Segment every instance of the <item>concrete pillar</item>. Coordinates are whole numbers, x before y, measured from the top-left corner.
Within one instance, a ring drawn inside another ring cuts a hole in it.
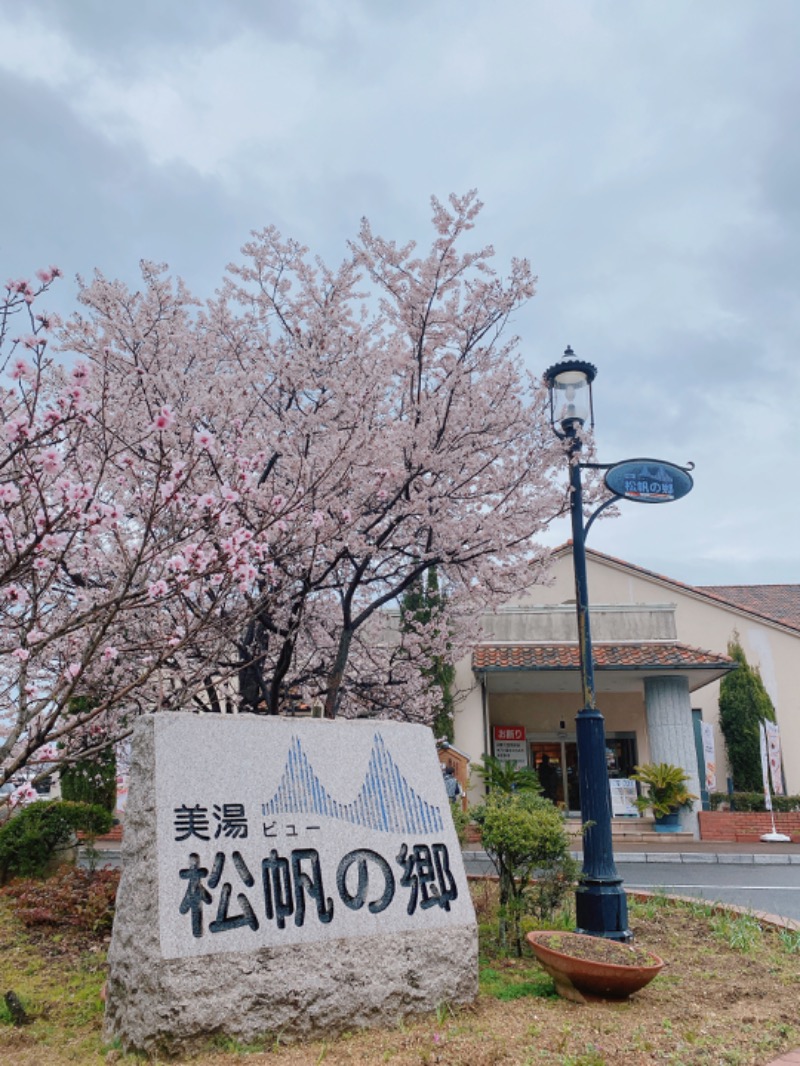
[[[681,766],[688,775],[687,787],[689,791],[699,796],[700,792],[688,680],[685,676],[662,676],[645,679],[645,705],[651,763],[665,762]],[[698,821],[696,809],[684,808],[681,812],[681,828],[698,835]],[[699,799],[693,807],[698,807]]]

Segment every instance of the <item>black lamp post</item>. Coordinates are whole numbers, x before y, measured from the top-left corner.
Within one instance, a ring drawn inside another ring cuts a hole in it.
[[[625,942],[633,938],[628,926],[627,901],[613,857],[610,791],[608,781],[604,719],[596,705],[586,566],[580,454],[582,445],[580,431],[586,423],[593,427],[592,383],[597,372],[594,366],[575,357],[571,347],[566,348],[562,361],[545,370],[544,379],[549,391],[551,424],[557,436],[566,441],[570,470],[570,500],[579,652],[583,705],[576,717],[576,728],[584,860],[576,896],[577,931]]]

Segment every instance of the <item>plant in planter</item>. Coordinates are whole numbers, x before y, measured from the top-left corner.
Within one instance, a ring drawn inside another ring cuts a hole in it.
[[[651,763],[637,766],[631,777],[645,788],[646,792],[637,798],[636,803],[640,812],[652,809],[658,831],[678,827],[678,813],[685,807],[690,807],[697,796],[689,792],[686,786],[689,777],[682,767],[667,763]]]

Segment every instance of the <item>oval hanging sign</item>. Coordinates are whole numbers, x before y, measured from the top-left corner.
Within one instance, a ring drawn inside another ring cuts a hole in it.
[[[693,480],[686,469],[664,461],[651,459],[636,459],[616,463],[606,472],[604,480],[607,488],[617,496],[636,502],[649,503],[660,503],[671,502],[687,495],[693,487]]]

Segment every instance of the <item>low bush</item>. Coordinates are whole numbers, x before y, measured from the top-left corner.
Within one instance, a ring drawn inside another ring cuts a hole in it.
[[[499,939],[502,947],[513,946],[518,956],[522,953],[521,917],[525,913],[534,913],[538,918],[548,917],[561,906],[577,875],[577,867],[570,855],[570,843],[560,811],[548,800],[530,790],[511,793],[492,793],[484,806],[474,809],[473,816],[481,827],[483,847],[496,868],[499,879]]]
[[[44,801],[33,803],[21,810],[0,828],[0,886],[13,877],[42,877],[58,853],[70,847],[77,831],[83,832],[91,838],[109,831],[113,820],[111,813],[99,806],[65,801]]]
[[[120,871],[108,868],[91,872],[75,867],[62,867],[56,875],[46,880],[36,879],[16,879],[0,890],[0,895],[8,898],[17,917],[28,927],[67,927],[95,935],[106,934],[111,928]]]
[[[712,810],[718,810],[724,806],[732,805],[732,809],[744,812],[766,812],[765,796],[764,791],[758,792],[712,792],[709,796],[709,802]],[[800,796],[782,796],[772,795],[772,804],[774,812],[793,812],[800,811]]]

